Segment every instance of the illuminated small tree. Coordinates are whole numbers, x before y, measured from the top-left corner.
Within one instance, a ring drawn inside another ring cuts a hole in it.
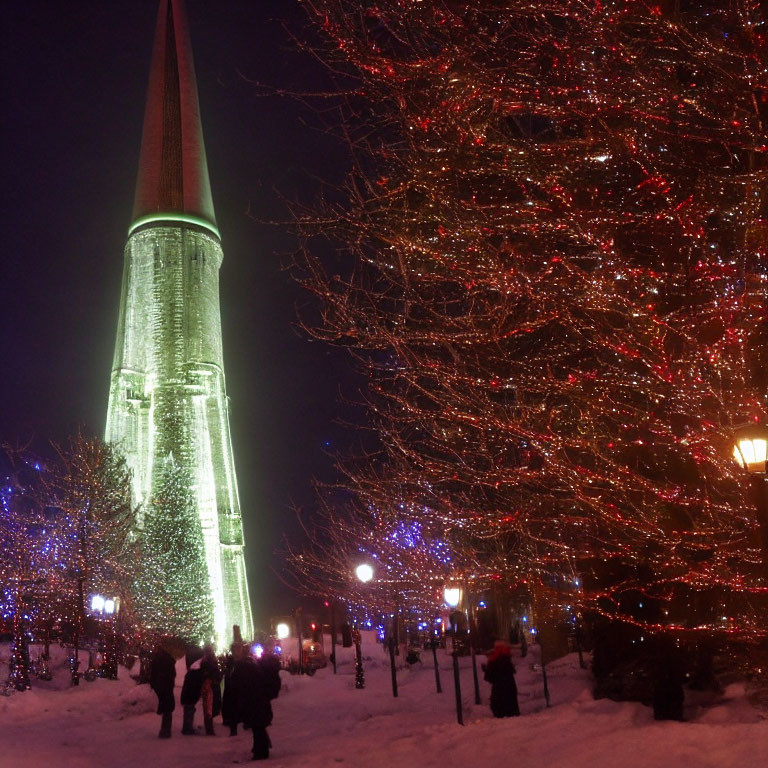
[[[137,613],[144,625],[153,630],[196,642],[210,642],[213,635],[213,603],[206,564],[202,529],[190,483],[190,474],[169,455],[163,468],[159,491],[151,500],[144,519],[144,528],[140,548],[140,566],[137,581]]]
[[[26,647],[26,635],[33,622],[42,597],[46,595],[45,585],[52,569],[49,544],[54,523],[45,517],[40,490],[39,467],[21,451],[5,448],[0,455],[1,482],[0,493],[0,619],[11,619],[12,633],[10,668],[10,681],[21,691],[29,686],[29,659]]]
[[[135,559],[135,550],[132,537],[135,515],[131,502],[130,475],[125,460],[114,448],[95,438],[78,434],[71,439],[66,447],[56,446],[57,458],[45,473],[46,502],[56,513],[60,528],[57,558],[69,581],[73,608],[71,617],[74,622],[77,640],[82,629],[86,596],[92,593],[109,593],[119,595],[129,607],[132,590],[132,570]]]

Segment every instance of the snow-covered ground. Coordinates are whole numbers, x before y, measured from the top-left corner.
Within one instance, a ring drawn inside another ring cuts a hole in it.
[[[546,709],[535,646],[524,659],[516,658],[522,717],[494,720],[488,709],[489,687],[480,679],[482,704],[475,706],[470,659],[460,659],[465,726],[457,725],[450,656],[440,655],[443,694],[436,694],[430,653],[422,653],[423,664],[398,670],[399,698],[392,697],[388,658],[367,632],[363,639],[366,689],[356,691],[352,649],[337,648],[340,662],[335,677],[330,666],[311,677],[282,674],[283,688],[274,705],[275,718],[270,733],[274,746],[269,763],[277,768],[325,768],[348,765],[369,768],[443,768],[447,766],[537,768],[638,768],[768,766],[768,712],[751,706],[742,685],[731,685],[717,701],[687,705],[685,723],[655,722],[650,709],[638,704],[592,699],[588,672],[581,670],[574,655],[547,665],[552,707]],[[63,657],[59,657],[53,682],[33,681],[33,690],[0,697],[0,767],[12,768],[208,768],[250,760],[250,732],[230,737],[217,719],[217,736],[181,736],[178,703],[171,740],[159,740],[155,697],[146,685],[137,686],[124,669],[119,681],[99,680],[70,688]],[[177,682],[180,687],[184,672],[182,660],[177,667]],[[7,646],[0,649],[0,657],[7,657]]]

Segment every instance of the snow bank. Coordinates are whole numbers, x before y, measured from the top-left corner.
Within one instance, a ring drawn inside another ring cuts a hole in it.
[[[465,727],[456,724],[451,658],[440,653],[443,694],[436,694],[430,653],[422,653],[423,663],[398,669],[399,697],[392,698],[388,658],[369,632],[363,638],[366,689],[356,691],[352,649],[338,648],[338,675],[329,666],[312,677],[283,675],[283,690],[274,704],[275,722],[269,731],[274,745],[270,765],[288,768],[326,768],[337,765],[363,765],[367,768],[444,768],[448,766],[521,766],[583,768],[667,768],[691,764],[697,768],[768,765],[768,713],[750,706],[743,684],[731,685],[718,700],[690,700],[686,710],[688,723],[654,722],[651,710],[639,704],[592,700],[588,673],[579,668],[576,656],[568,656],[547,666],[552,707],[546,708],[536,646],[525,659],[515,657],[522,717],[500,720],[491,717],[488,707],[489,687],[480,678],[481,704],[475,705],[470,658],[460,659]],[[0,698],[0,716],[3,726],[0,766],[32,768],[178,768],[201,768],[249,761],[250,733],[244,732],[232,738],[217,721],[217,737],[181,736],[178,703],[171,740],[158,740],[159,717],[154,714],[156,699],[147,686],[137,686],[124,669],[118,681],[99,680],[70,688],[65,659],[58,653],[54,660],[54,680],[48,683],[33,681],[34,690]],[[177,666],[177,682],[180,687],[184,671],[183,659]]]

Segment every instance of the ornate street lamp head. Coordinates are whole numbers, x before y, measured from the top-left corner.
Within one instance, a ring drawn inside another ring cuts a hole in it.
[[[91,598],[91,610],[95,612],[101,613],[105,607],[105,598],[100,595],[93,595]]]
[[[734,429],[735,442],[733,456],[739,464],[750,472],[762,474],[768,473],[768,426],[757,424],[750,424]]]
[[[446,586],[444,590],[444,598],[446,605],[452,608],[456,608],[460,602],[461,596],[461,589],[458,587]]]

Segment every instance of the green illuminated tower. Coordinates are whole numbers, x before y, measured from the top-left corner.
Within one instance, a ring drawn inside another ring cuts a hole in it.
[[[126,245],[121,299],[106,426],[106,440],[122,448],[132,469],[134,502],[141,505],[136,529],[141,536],[146,511],[158,492],[169,457],[187,473],[202,529],[217,646],[224,647],[231,642],[232,625],[239,625],[245,638],[252,637],[253,629],[244,562],[242,523],[231,443],[222,349],[218,275],[223,255],[212,202],[189,35],[182,0],[160,0],[151,68],[134,209]]]

